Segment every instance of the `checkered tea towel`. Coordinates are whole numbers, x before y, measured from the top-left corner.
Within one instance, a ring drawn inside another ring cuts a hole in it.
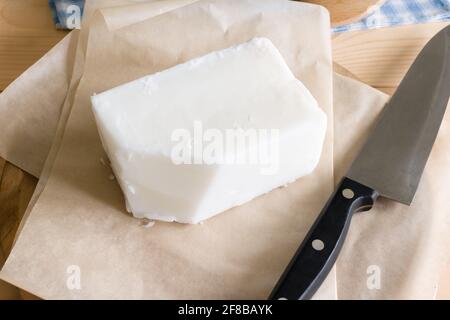
[[[343,32],[356,30],[373,29],[399,25],[414,24],[429,22],[433,22],[446,21],[450,20],[450,0],[387,0],[384,4],[377,8],[359,21],[334,27],[332,32]]]
[[[52,11],[54,23],[58,29],[71,29],[80,28],[81,17],[83,12],[84,4],[84,0],[49,0],[49,5]]]

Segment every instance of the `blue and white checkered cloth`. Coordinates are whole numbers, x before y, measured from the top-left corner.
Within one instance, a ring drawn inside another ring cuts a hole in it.
[[[384,4],[359,21],[339,26],[333,28],[333,32],[341,32],[357,30],[373,29],[399,25],[444,21],[450,20],[450,0],[387,0]],[[49,4],[52,10],[55,23],[57,28],[66,29],[74,28],[72,24],[67,22],[73,22],[73,11],[70,7],[74,5],[80,8],[81,14],[84,6],[84,0],[49,0]]]
[[[84,0],[48,0],[50,8],[51,8],[54,22],[57,29],[71,29],[78,28],[81,17],[83,12],[84,4]]]
[[[359,21],[339,26],[333,28],[333,32],[342,32],[358,30],[383,28],[384,27],[411,24],[416,24],[428,22],[433,22],[446,21],[450,20],[450,0],[387,0],[384,4],[377,8]]]

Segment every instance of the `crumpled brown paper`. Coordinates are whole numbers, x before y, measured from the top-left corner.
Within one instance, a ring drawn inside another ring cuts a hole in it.
[[[9,280],[15,283],[31,280],[29,276],[40,280],[27,289],[46,298],[76,297],[141,298],[265,298],[332,188],[332,175],[331,124],[321,163],[314,174],[283,190],[277,190],[246,205],[229,211],[201,226],[188,226],[160,223],[150,230],[142,228],[137,221],[124,213],[123,200],[117,185],[108,179],[109,169],[102,166],[99,160],[103,155],[90,110],[88,97],[92,94],[128,80],[163,69],[203,53],[245,41],[255,36],[267,36],[277,45],[296,75],[307,85],[331,119],[331,68],[328,13],[320,7],[280,1],[253,1],[203,1],[117,31],[109,38],[105,30],[97,33],[104,26],[99,18],[99,26],[90,30],[83,76],[78,89],[59,153],[46,186],[28,219],[1,274],[8,279],[9,266],[23,263],[21,249],[29,248],[27,237],[34,238],[34,246],[53,247],[45,253],[32,249],[31,266],[33,274],[27,273],[23,279]],[[81,290],[69,290],[66,285],[67,262],[79,266],[83,272],[83,282],[88,287]],[[45,277],[50,267],[38,268],[49,259],[54,262],[52,268],[63,271],[52,273],[52,279]],[[312,26],[316,32],[292,39],[297,30]],[[91,57],[103,62],[109,59],[108,65],[94,62]],[[59,231],[65,234],[57,239],[51,240]],[[175,30],[184,30],[182,39]],[[162,29],[165,33],[165,38],[158,37]],[[55,288],[57,277],[63,281]],[[109,278],[121,279],[118,281],[105,281]]]
[[[448,232],[448,221],[444,214],[435,214],[436,209],[432,205],[426,215],[417,210],[411,216],[408,207],[404,207],[406,217],[400,214],[399,208],[393,207],[386,210],[358,215],[352,225],[347,243],[338,262],[338,280],[339,298],[432,298],[434,285],[440,269],[440,263],[447,258],[446,250],[441,248],[446,245],[446,236],[444,232]],[[335,75],[334,87],[336,131],[335,144],[336,180],[345,173],[345,167],[351,160],[377,114],[387,97],[361,83]],[[370,266],[381,267],[381,288],[369,290],[367,286],[367,271]],[[401,236],[391,229],[399,229],[403,235],[415,230],[419,231],[417,239]],[[391,243],[394,243],[393,248],[401,253],[394,262],[390,253]],[[449,168],[448,163],[441,162],[437,164],[439,171],[434,171],[432,177],[444,168]],[[427,201],[422,200],[424,204],[434,203],[434,193],[433,192]],[[14,276],[22,270],[12,266],[10,272]],[[31,284],[25,281],[24,288],[31,290]],[[441,147],[435,146],[441,156],[446,157],[445,152],[441,154]],[[425,243],[432,232],[432,244]],[[432,215],[436,216],[432,224],[428,217]],[[438,138],[445,142],[445,133]],[[385,237],[391,241],[384,244]],[[433,160],[437,156],[433,150]],[[423,244],[416,247],[417,242]],[[32,282],[37,280],[30,277]]]

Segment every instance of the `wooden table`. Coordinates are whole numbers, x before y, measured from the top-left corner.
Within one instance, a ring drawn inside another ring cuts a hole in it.
[[[368,31],[350,32],[333,37],[333,56],[335,61],[343,66],[361,80],[387,93],[393,92],[416,56],[423,46],[434,34],[449,23],[435,23]],[[55,30],[51,19],[46,0],[0,0],[0,92],[4,88],[65,36],[67,32]],[[15,232],[36,184],[37,180],[33,177],[0,158],[0,265],[11,247]],[[443,276],[438,295],[440,299],[450,299],[450,264]],[[0,298],[15,298],[20,297],[19,291],[6,284],[0,282]]]

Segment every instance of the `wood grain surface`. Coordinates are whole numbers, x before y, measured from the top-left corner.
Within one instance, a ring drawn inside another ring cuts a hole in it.
[[[2,266],[12,247],[15,234],[30,199],[37,183],[37,179],[13,165],[0,158],[0,267]],[[21,297],[20,292],[18,289],[0,280],[0,299],[17,299]]]
[[[333,56],[335,61],[340,64],[361,80],[387,93],[393,93],[417,54],[431,37],[448,23],[435,23],[383,29],[370,31],[360,31],[341,34],[333,38]],[[0,0],[0,91],[44,54],[67,33],[55,30],[47,4],[47,0]],[[15,232],[36,184],[36,179],[0,158],[0,267],[10,250]],[[355,6],[359,8],[359,2],[367,5],[369,1],[318,0],[309,2],[321,2],[329,8],[333,17],[342,17],[346,15],[354,15]],[[28,299],[33,297],[0,281],[0,299],[23,297]],[[450,300],[450,264],[443,276],[438,298]]]
[[[368,13],[375,8],[383,3],[385,0],[321,0],[304,0],[304,2],[308,2],[318,4],[323,6],[329,9],[331,16],[331,21],[332,25],[337,25],[354,21]]]
[[[365,31],[357,31],[339,34],[333,38],[333,57],[334,61],[342,65],[348,69],[364,82],[378,88],[386,88],[388,93],[391,88],[395,88],[401,80],[419,52],[428,41],[432,37],[440,30],[450,23],[445,22],[443,23],[431,23],[427,24],[403,26]]]
[[[47,0],[0,0],[0,91],[4,90],[6,86],[42,56],[65,36],[68,32],[56,30],[53,23]]]

